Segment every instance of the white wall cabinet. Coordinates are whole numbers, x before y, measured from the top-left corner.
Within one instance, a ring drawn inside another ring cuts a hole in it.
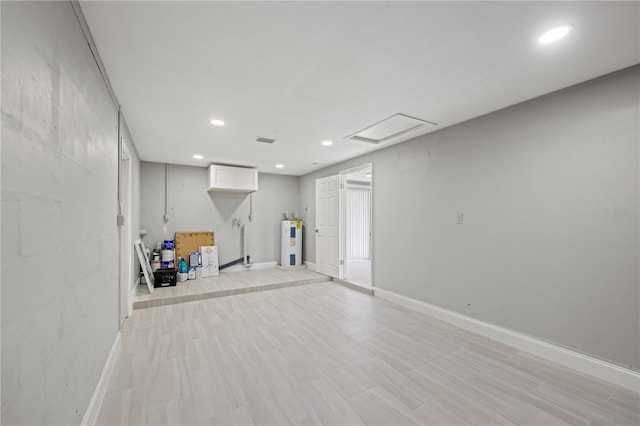
[[[208,191],[229,192],[249,193],[257,191],[258,187],[258,173],[257,169],[239,167],[216,165],[209,166],[209,186]]]

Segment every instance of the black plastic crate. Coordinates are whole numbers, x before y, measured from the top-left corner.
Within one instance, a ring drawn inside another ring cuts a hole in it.
[[[167,269],[159,269],[154,272],[154,287],[161,287],[176,286],[176,268],[169,268]]]

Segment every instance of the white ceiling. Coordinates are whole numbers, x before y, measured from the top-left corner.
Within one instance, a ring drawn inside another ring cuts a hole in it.
[[[262,172],[299,175],[403,140],[394,140],[378,146],[343,138],[396,113],[402,113],[439,124],[422,131],[432,131],[638,63],[640,59],[640,2],[141,2],[82,1],[82,7],[142,160],[204,166],[212,162],[254,166]],[[538,45],[537,38],[547,28],[570,22],[575,28],[566,38],[552,45]],[[258,136],[277,139],[273,145],[255,143]],[[224,127],[214,127],[208,122],[216,117],[227,122]],[[335,142],[330,148],[320,145],[326,138]],[[405,135],[405,139],[421,134],[420,129]],[[203,154],[204,160],[193,160],[193,154]],[[276,170],[275,163],[284,163],[284,168]]]

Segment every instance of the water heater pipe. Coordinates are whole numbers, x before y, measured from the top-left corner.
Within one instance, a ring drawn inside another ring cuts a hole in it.
[[[251,263],[250,257],[248,257],[246,253],[247,245],[247,238],[246,225],[247,224],[243,225],[243,260],[244,266],[248,268],[252,266],[252,261]]]
[[[168,202],[169,192],[168,188],[169,184],[169,163],[165,164],[165,209],[163,219],[166,224],[169,220],[168,209]]]

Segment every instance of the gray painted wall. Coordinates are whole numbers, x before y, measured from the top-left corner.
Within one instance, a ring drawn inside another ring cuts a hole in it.
[[[172,240],[175,232],[200,231],[214,231],[215,239],[219,254],[219,263],[223,264],[242,257],[242,236],[240,228],[232,224],[233,218],[239,218],[243,224],[247,224],[247,253],[255,263],[279,261],[280,253],[280,219],[283,211],[296,211],[300,202],[299,197],[298,177],[259,173],[258,191],[253,194],[253,221],[249,222],[250,197],[246,194],[207,193],[208,181],[208,169],[199,167],[169,165],[169,221],[164,224],[165,164],[141,162],[141,227],[149,232],[142,240],[150,247],[167,238]]]
[[[374,286],[525,333],[637,369],[640,365],[639,340],[640,316],[639,299],[639,105],[640,67],[634,67],[445,129],[302,177],[300,181],[301,206],[309,205],[308,224],[315,223],[314,180],[366,162],[373,162],[373,218]],[[315,263],[315,238],[310,225],[304,235],[305,259]],[[464,225],[455,225],[458,211],[464,212]]]
[[[2,424],[78,424],[84,415],[118,331],[118,230],[116,224],[117,200],[117,113],[103,81],[69,2],[1,2],[2,112],[2,208],[2,302]],[[134,202],[133,217],[140,215]],[[134,177],[134,197],[139,190]]]

